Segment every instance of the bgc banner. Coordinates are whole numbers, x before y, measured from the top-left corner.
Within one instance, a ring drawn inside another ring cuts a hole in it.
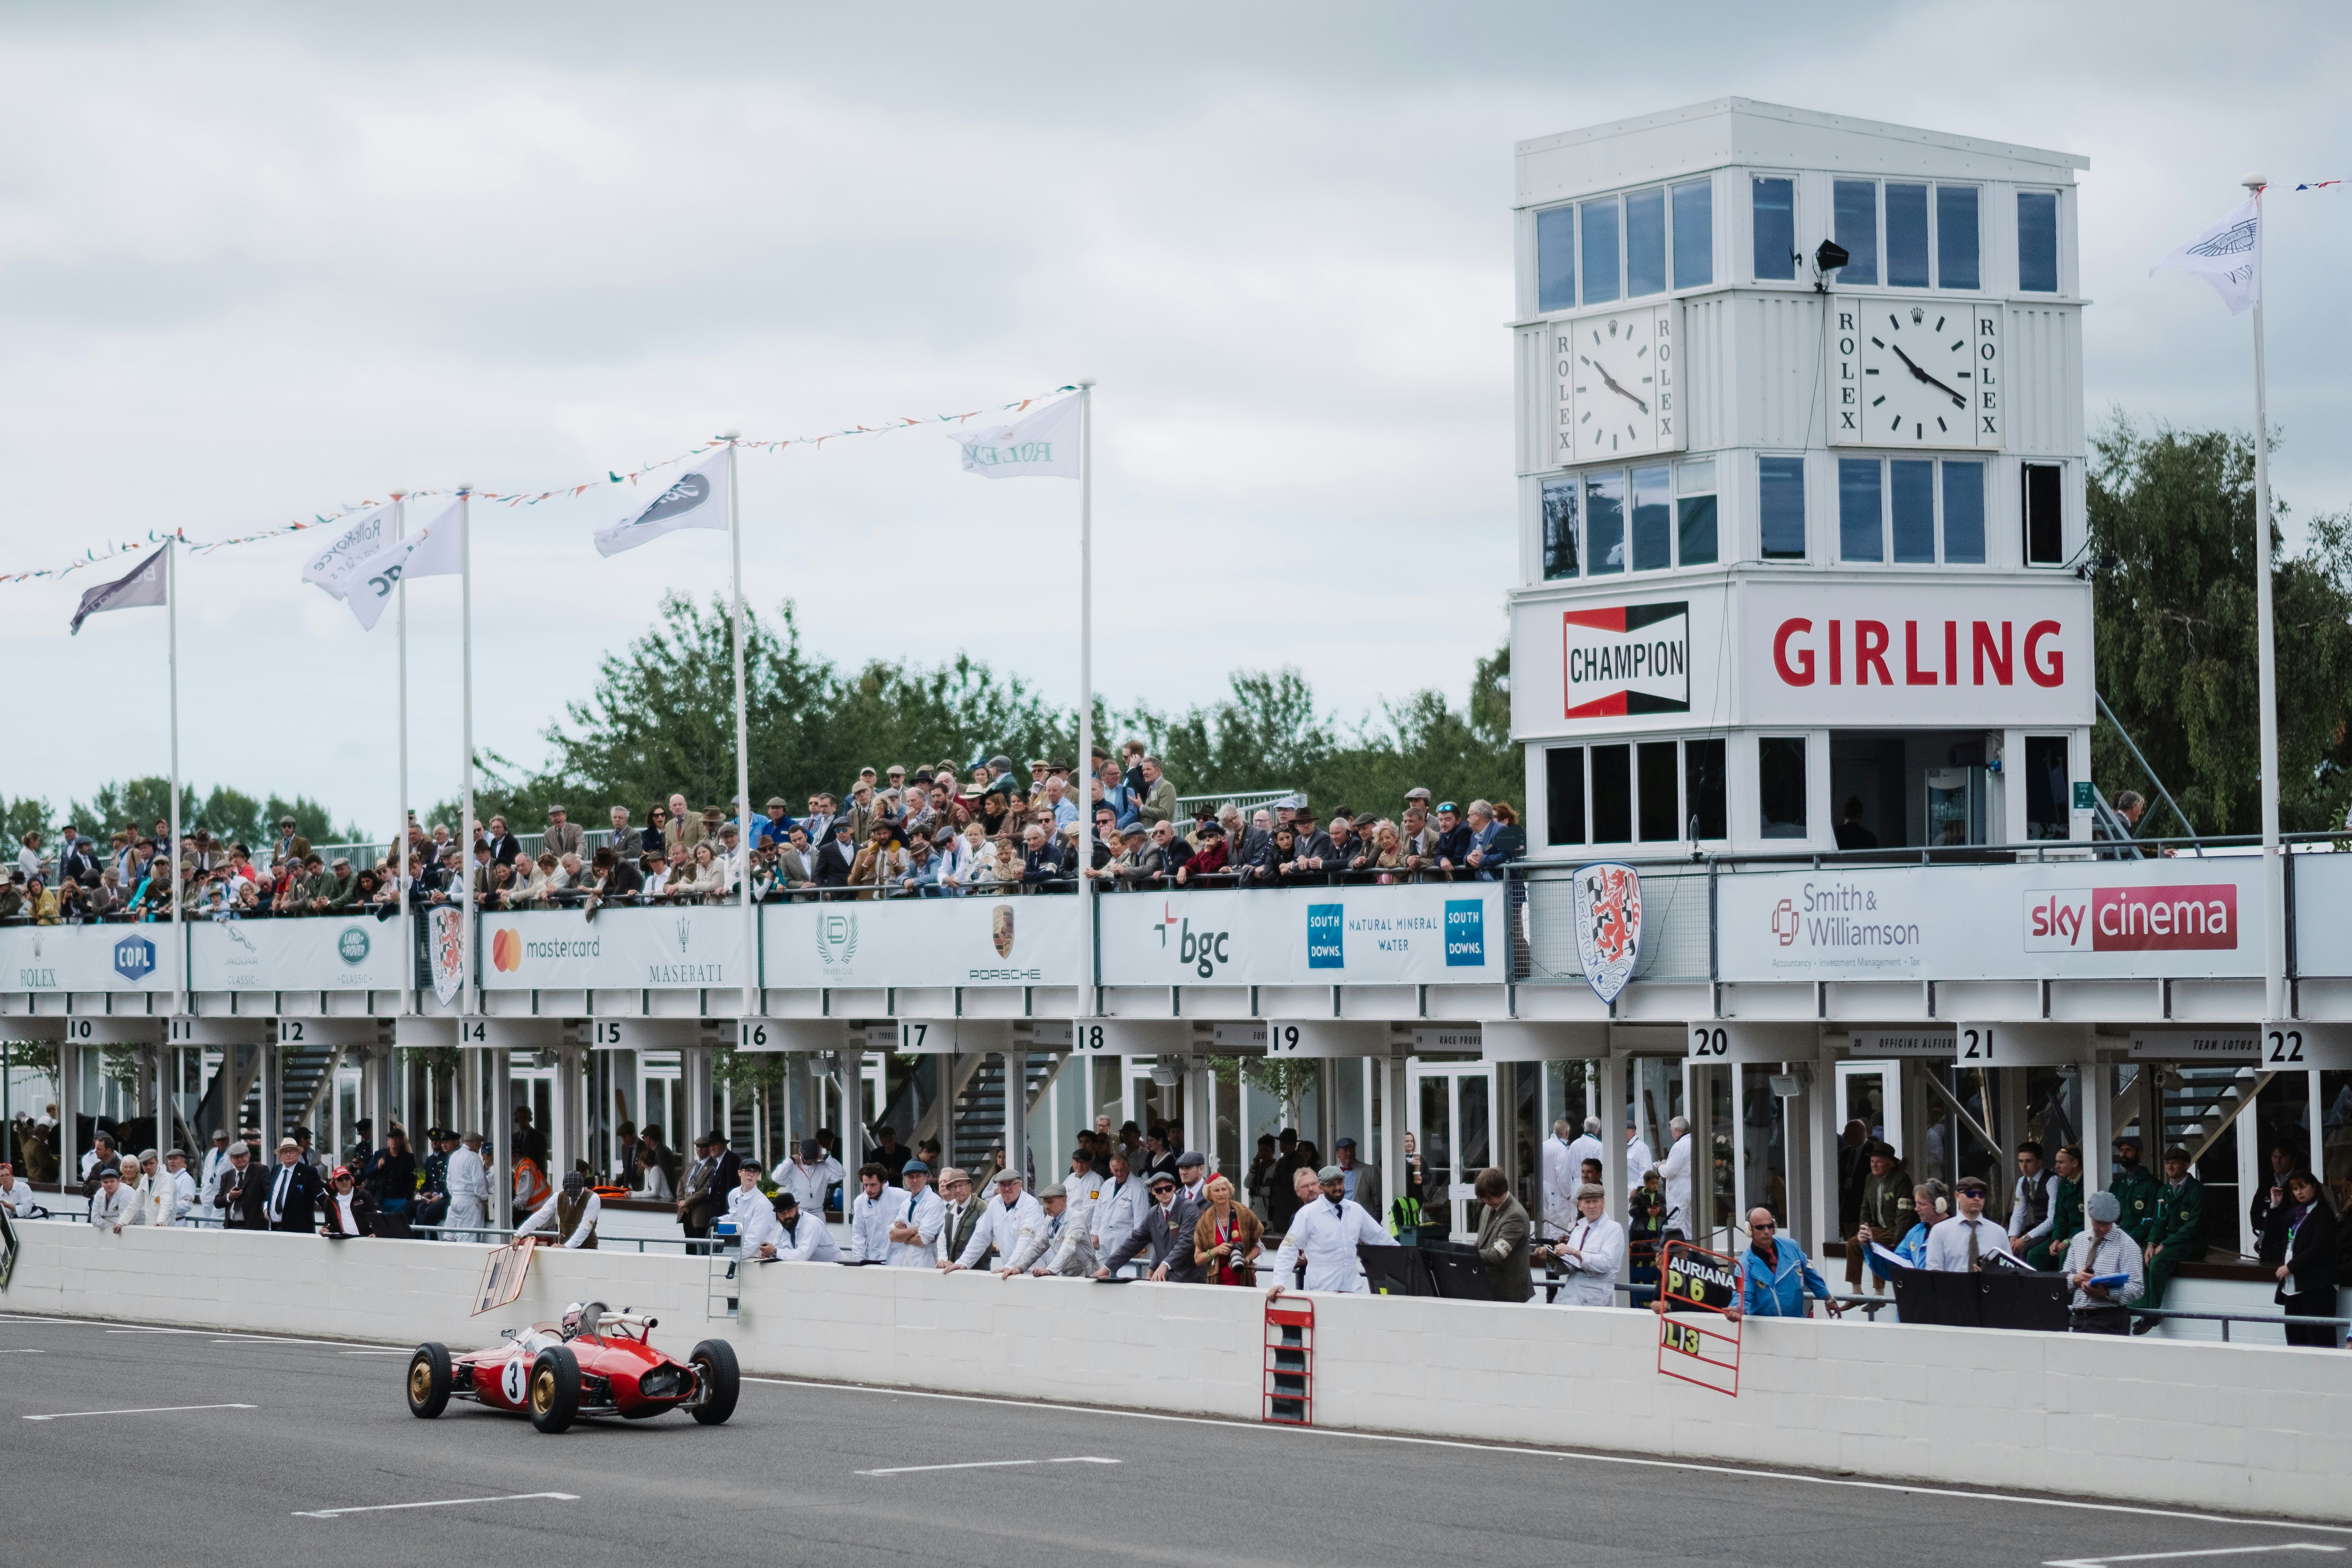
[[[485,989],[680,989],[738,987],[745,984],[742,917],[737,905],[641,909],[604,908],[592,922],[576,910],[491,913],[482,917],[479,942],[481,980]]]
[[[369,919],[304,919],[194,922],[189,929],[192,990],[350,990],[396,991],[402,988],[404,954],[408,951],[401,921]]]
[[[174,982],[169,947],[173,929],[167,922],[133,925],[23,926],[0,929],[0,989],[22,992],[109,992],[172,991]]]
[[[1507,974],[1507,933],[1500,883],[1454,884],[1109,895],[1099,900],[1102,981],[1107,984],[1499,984]]]
[[[1736,874],[1717,882],[1719,977],[1725,982],[2260,976],[2263,948],[2261,864],[2252,858],[2234,858],[1972,868],[1909,868]]]
[[[764,906],[761,939],[768,987],[1076,985],[1084,974],[1079,942],[1080,910],[1077,898],[1047,896],[999,898],[975,896],[959,899],[900,899],[883,904],[854,900]]]

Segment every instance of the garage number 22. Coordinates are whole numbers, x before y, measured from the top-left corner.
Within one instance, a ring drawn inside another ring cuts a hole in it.
[[[2303,1031],[2294,1029],[2273,1029],[2265,1032],[2263,1058],[2265,1066],[2291,1066],[2305,1064]]]

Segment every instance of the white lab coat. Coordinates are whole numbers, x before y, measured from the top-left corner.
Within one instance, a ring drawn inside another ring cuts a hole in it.
[[[1648,1170],[1656,1166],[1657,1163],[1651,1148],[1645,1141],[1629,1131],[1626,1151],[1626,1162],[1628,1176],[1628,1192],[1637,1189],[1643,1184],[1643,1177]]]
[[[1294,1277],[1302,1252],[1307,1264],[1304,1286],[1307,1290],[1360,1293],[1366,1290],[1356,1249],[1359,1243],[1384,1246],[1398,1245],[1361,1206],[1348,1199],[1337,1206],[1321,1197],[1301,1208],[1292,1221],[1274,1264],[1274,1282],[1286,1285]]]
[[[149,1185],[142,1173],[135,1178],[131,1173],[131,1167],[126,1160],[124,1179],[120,1183],[120,1192],[126,1203],[126,1215],[122,1223],[131,1226],[143,1226],[152,1222],[149,1201]]]
[[[844,1168],[839,1161],[829,1156],[816,1165],[804,1165],[796,1159],[789,1159],[779,1163],[772,1173],[772,1178],[779,1189],[792,1194],[803,1213],[823,1216],[826,1195],[832,1185],[844,1179]]]
[[[1691,1235],[1691,1138],[1687,1132],[1676,1140],[1663,1163],[1657,1166],[1661,1173],[1661,1184],[1666,1205],[1665,1225],[1669,1228],[1680,1229],[1686,1237]]]
[[[592,1235],[601,1212],[601,1198],[591,1189],[585,1194],[586,1203],[578,1224],[571,1236],[555,1238],[566,1248],[577,1248],[583,1246]],[[544,1229],[551,1238],[555,1236],[558,1196],[551,1196],[514,1231],[517,1237]]]
[[[1010,1259],[1024,1237],[1044,1226],[1043,1208],[1034,1195],[1024,1190],[1015,1204],[1009,1208],[999,1196],[992,1195],[987,1201],[962,1257],[956,1261],[967,1268],[976,1267],[992,1247],[1003,1258]]]
[[[145,1223],[163,1227],[176,1226],[194,1206],[196,1191],[194,1180],[184,1169],[175,1173],[167,1169],[161,1171],[146,1187],[145,1196],[148,1209]]]
[[[763,1204],[759,1209],[746,1209],[738,1218],[740,1256],[747,1260],[757,1259],[762,1244],[774,1246],[779,1255],[784,1251],[784,1237],[772,1206]]]
[[[779,1247],[779,1257],[786,1260],[824,1262],[839,1260],[840,1253],[828,1225],[818,1215],[801,1211],[795,1215],[794,1226],[791,1231],[783,1231],[780,1220],[777,1225],[783,1240]]]
[[[1559,1234],[1578,1218],[1573,1199],[1580,1167],[1570,1152],[1570,1146],[1556,1134],[1546,1139],[1540,1150],[1543,1182],[1542,1210],[1542,1233],[1547,1236]]]
[[[886,1208],[889,1209],[883,1233],[887,1238],[888,1225],[908,1224],[914,1226],[921,1238],[919,1242],[888,1242],[886,1262],[892,1268],[929,1268],[935,1265],[940,1237],[946,1217],[946,1205],[928,1184],[919,1195],[899,1188],[886,1192]]]
[[[486,1164],[478,1152],[461,1144],[448,1158],[446,1178],[449,1204],[443,1224],[453,1228],[481,1228],[487,1225],[489,1191]],[[462,1236],[461,1240],[477,1241],[478,1237]]]
[[[0,1208],[5,1208],[12,1217],[21,1217],[23,1211],[35,1204],[35,1195],[29,1184],[12,1178],[11,1184],[0,1190]]]
[[[1021,1238],[1009,1253],[1000,1252],[998,1267],[1024,1272],[1037,1266],[1056,1251],[1066,1231],[1068,1218],[1066,1209],[1061,1215],[1046,1215],[1040,1203],[1038,1216],[1034,1223],[1023,1230]]]
[[[92,1226],[104,1229],[138,1223],[130,1194],[120,1184],[110,1197],[102,1185],[89,1201],[89,1219]]]
[[[1108,1176],[1102,1178],[1102,1194],[1097,1201],[1091,1219],[1093,1238],[1097,1252],[1106,1257],[1112,1255],[1129,1238],[1141,1221],[1150,1199],[1144,1182],[1131,1174],[1124,1184],[1113,1184]]]
[[[740,1185],[729,1194],[725,1217],[734,1222],[740,1235],[749,1223],[751,1215],[761,1210],[772,1211],[772,1202],[767,1194],[760,1191],[756,1184],[747,1189]]]
[[[212,1206],[212,1200],[217,1195],[218,1184],[224,1173],[232,1169],[229,1157],[225,1148],[206,1152],[202,1166],[197,1186],[207,1209]]]
[[[856,1261],[886,1263],[892,1248],[887,1237],[888,1226],[904,1206],[904,1194],[886,1185],[878,1196],[869,1197],[861,1186],[850,1202],[851,1255]]]
[[[1560,1245],[1578,1249],[1581,1258],[1561,1258],[1559,1265],[1568,1271],[1553,1304],[1567,1306],[1611,1306],[1616,1304],[1615,1280],[1625,1256],[1627,1236],[1623,1225],[1605,1215],[1598,1220],[1587,1221],[1580,1215],[1574,1225],[1569,1227]]]

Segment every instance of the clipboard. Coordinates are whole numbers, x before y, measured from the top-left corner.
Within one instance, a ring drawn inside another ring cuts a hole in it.
[[[493,1247],[486,1260],[477,1296],[477,1304],[469,1316],[477,1316],[508,1306],[520,1298],[530,1259],[538,1246],[537,1237],[523,1237],[520,1246]]]

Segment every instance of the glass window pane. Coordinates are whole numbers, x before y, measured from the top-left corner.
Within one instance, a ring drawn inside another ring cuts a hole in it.
[[[1833,184],[1833,239],[1849,253],[1850,259],[1839,277],[1844,283],[1874,285],[1878,282],[1877,208],[1877,186],[1874,181],[1840,181]]]
[[[1696,822],[1696,837],[1700,840],[1727,837],[1727,805],[1726,778],[1726,742],[1720,738],[1685,742],[1686,813]]]
[[[1575,305],[1575,279],[1573,207],[1560,206],[1537,214],[1537,237],[1538,285],[1538,310],[1546,312],[1570,309]]]
[[[1676,466],[1676,493],[1686,496],[1714,493],[1717,488],[1715,458],[1706,458],[1682,462]]]
[[[1803,458],[1791,457],[1759,458],[1761,552],[1765,560],[1801,560],[1805,557],[1806,546]]]
[[[1670,470],[1664,465],[1633,469],[1633,568],[1641,571],[1666,569],[1672,565],[1673,513],[1669,488]]]
[[[1840,557],[1846,562],[1878,562],[1884,560],[1882,488],[1882,466],[1879,459],[1841,458],[1839,469]]]
[[[1629,298],[1665,291],[1666,286],[1664,192],[1661,186],[1628,194],[1623,200],[1626,233],[1626,291]]]
[[[1647,842],[1673,841],[1680,838],[1677,743],[1671,741],[1642,743],[1638,749],[1639,813],[1639,838]]]
[[[1675,186],[1672,193],[1674,286],[1678,289],[1712,284],[1712,181],[1699,181]]]
[[[1590,547],[1586,574],[1595,575],[1620,573],[1625,571],[1625,474],[1621,470],[1589,477],[1586,480],[1585,500],[1586,520]]]
[[[1633,837],[1633,805],[1631,771],[1631,747],[1623,743],[1591,747],[1591,805],[1592,839],[1595,844],[1630,842]]]
[[[1920,459],[1893,459],[1889,487],[1894,562],[1905,563],[1933,563],[1936,559],[1933,500],[1933,462]]]
[[[2021,291],[2056,291],[2058,286],[2057,194],[2047,192],[2020,192],[2018,196],[2019,286]]]
[[[1685,567],[1716,563],[1718,559],[1717,498],[1712,495],[1682,497],[1678,501],[1678,545],[1680,564]]]
[[[1542,487],[1542,568],[1545,580],[1575,577],[1579,571],[1579,479],[1570,477],[1546,480]]]
[[[2064,563],[2062,500],[2062,469],[2058,465],[2027,464],[2023,466],[2024,534],[2027,563],[2037,565],[2061,565]]]
[[[1619,210],[1616,197],[1581,204],[1583,238],[1580,256],[1583,277],[1582,300],[1587,304],[1612,301],[1620,298],[1619,233]]]
[[[1546,751],[1547,782],[1547,842],[1553,847],[1580,845],[1585,842],[1585,792],[1584,749],[1580,747],[1555,747]]]
[[[1759,279],[1793,279],[1795,276],[1795,231],[1793,207],[1793,181],[1786,178],[1756,178],[1751,181],[1753,255],[1754,276]]]
[[[1945,289],[1974,290],[1979,287],[1979,191],[1974,186],[1937,185],[1937,286]]]
[[[2067,839],[2071,833],[2068,742],[2065,736],[2027,736],[2025,742],[2025,777],[2029,839]]]
[[[1930,280],[1927,185],[1888,182],[1885,187],[1886,283],[1899,287],[1928,287]]]
[[[1759,773],[1760,836],[1769,838],[1806,837],[1806,741],[1801,737],[1763,737],[1759,739]]]
[[[1984,464],[1978,462],[1948,461],[1941,464],[1943,489],[1943,560],[1948,564],[1980,564],[1985,562]]]

